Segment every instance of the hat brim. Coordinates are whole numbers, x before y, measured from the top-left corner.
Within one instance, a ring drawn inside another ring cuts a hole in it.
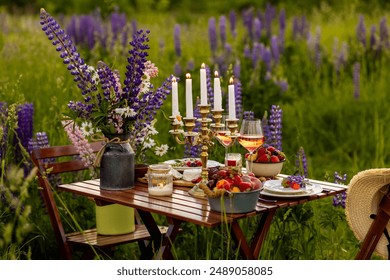
[[[377,214],[379,206],[379,204],[383,197],[388,192],[390,181],[390,169],[384,168],[378,169],[371,169],[359,172],[352,178],[349,184],[349,188],[347,189],[346,208],[346,215],[347,221],[357,239],[363,241],[373,221],[370,217],[371,214]],[[388,241],[383,234],[377,245],[375,250],[377,254],[384,258],[388,258],[388,251],[387,249]],[[387,229],[390,233],[390,222],[387,225]]]

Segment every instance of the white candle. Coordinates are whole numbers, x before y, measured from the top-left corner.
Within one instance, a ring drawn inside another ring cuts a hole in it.
[[[188,72],[186,75],[186,117],[189,118],[193,118],[193,104],[192,87],[192,81],[191,76]]]
[[[235,91],[233,82],[233,78],[230,78],[229,83],[228,90],[229,100],[228,98],[229,104],[229,119],[236,119],[236,115],[235,100]]]
[[[206,72],[205,65],[204,62],[201,66],[200,73],[200,83],[201,97],[201,101],[200,105],[207,105],[207,87]]]
[[[175,77],[173,77],[172,82],[172,116],[175,116],[180,115],[178,107],[178,87],[177,82]]]
[[[215,71],[214,84],[214,110],[222,110],[222,96],[221,92],[220,79],[217,71]]]

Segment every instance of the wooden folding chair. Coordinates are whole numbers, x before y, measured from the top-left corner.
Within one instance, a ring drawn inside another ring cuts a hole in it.
[[[385,235],[389,243],[387,246],[388,254],[388,258],[390,261],[390,236],[388,231],[386,227],[390,219],[390,189],[387,194],[382,199],[379,205],[378,214],[372,214],[371,217],[373,221],[364,239],[360,249],[356,257],[357,260],[369,260],[371,257],[381,237]]]
[[[53,230],[61,253],[61,257],[67,259],[73,259],[72,251],[79,249],[84,253],[82,258],[92,258],[98,252],[106,254],[110,254],[117,245],[133,242],[138,242],[142,253],[146,245],[148,239],[150,239],[150,235],[145,226],[137,222],[136,229],[133,233],[118,235],[102,235],[98,234],[96,228],[90,229],[80,232],[73,232],[69,233],[65,232],[63,225],[49,178],[48,173],[52,176],[63,173],[81,171],[89,169],[80,158],[76,158],[79,154],[76,148],[71,145],[66,146],[57,146],[35,149],[32,153],[32,161],[38,168],[38,181],[45,205],[48,212]],[[96,152],[103,146],[102,142],[91,143],[92,151]],[[166,227],[159,227],[162,233],[166,232]]]

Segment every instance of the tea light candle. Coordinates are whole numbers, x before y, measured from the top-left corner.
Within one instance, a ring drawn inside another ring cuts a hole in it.
[[[220,79],[217,71],[215,71],[214,84],[214,110],[222,110],[222,96],[221,92]]]
[[[229,104],[229,119],[236,119],[236,115],[235,100],[235,91],[233,82],[233,78],[231,77],[229,81],[228,91],[229,99],[228,98]]]
[[[207,105],[207,87],[206,72],[205,65],[206,64],[202,63],[200,71],[200,82],[201,100],[200,105]]]
[[[180,115],[178,107],[178,87],[177,82],[175,77],[173,77],[172,80],[172,116],[175,116]]]
[[[172,192],[173,184],[171,183],[164,185],[161,183],[154,187],[150,187],[148,188],[148,192],[150,195],[159,196],[168,196],[172,195]]]
[[[191,76],[188,72],[186,75],[186,117],[189,118],[193,118],[193,104],[192,87],[192,81]]]

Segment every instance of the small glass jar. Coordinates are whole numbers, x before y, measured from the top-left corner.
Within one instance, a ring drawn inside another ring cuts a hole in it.
[[[171,166],[166,164],[154,164],[149,166],[148,173],[148,191],[150,195],[157,196],[171,196],[173,191],[173,176],[171,170]]]
[[[237,167],[241,172],[242,164],[242,157],[240,153],[227,153],[225,156],[225,166],[230,167]]]

